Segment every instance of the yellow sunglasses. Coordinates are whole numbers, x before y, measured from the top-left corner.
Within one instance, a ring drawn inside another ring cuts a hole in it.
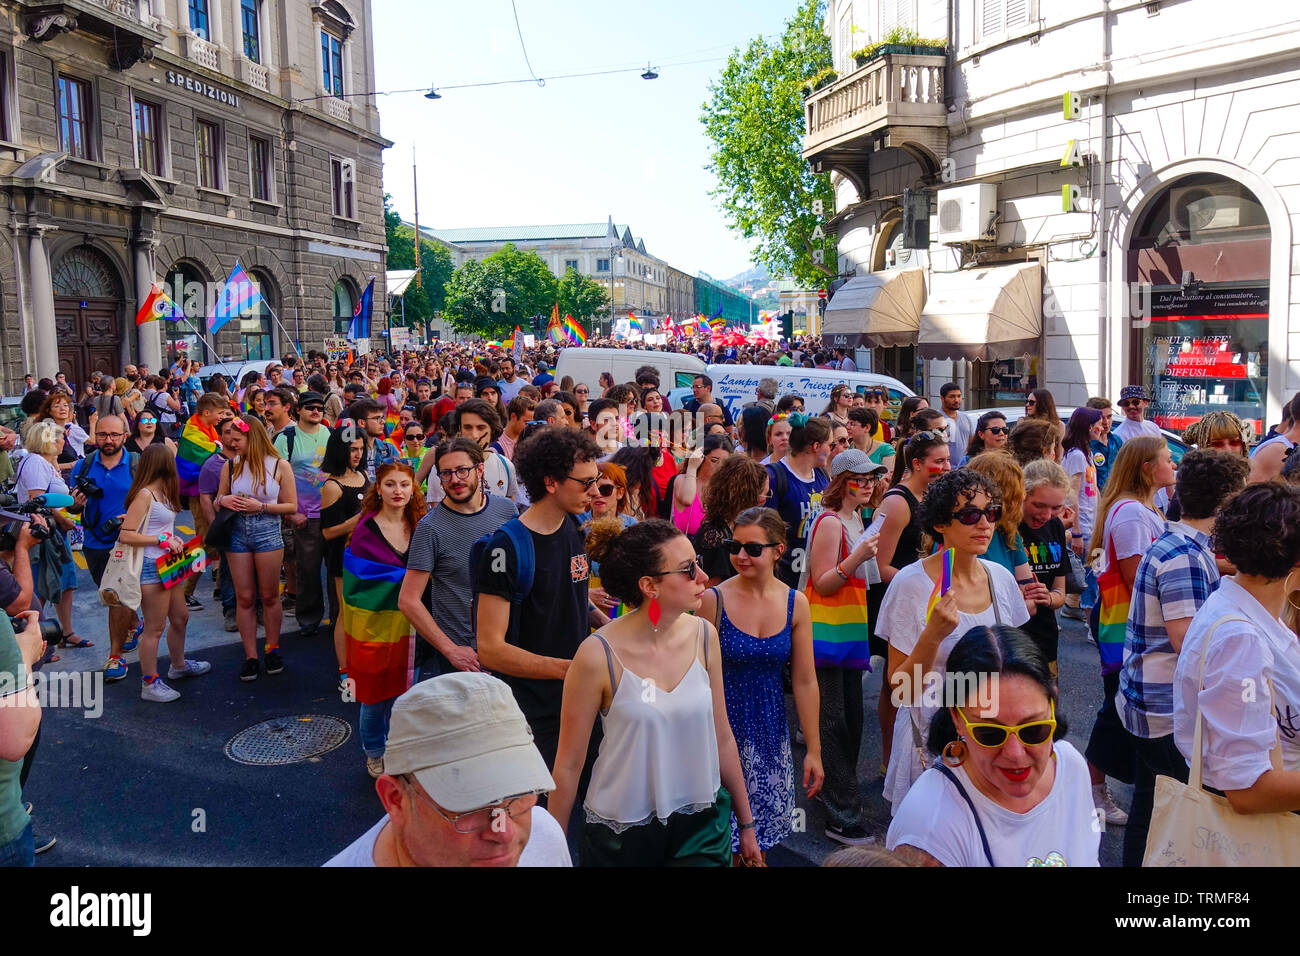
[[[1025,746],[1036,746],[1051,741],[1057,726],[1055,718],[1054,702],[1050,702],[1051,712],[1050,719],[1029,722],[1014,726],[1009,726],[988,722],[979,723],[971,722],[960,707],[956,708],[970,732],[971,739],[981,746],[990,749],[1001,747],[1008,741],[1011,734],[1015,734]]]

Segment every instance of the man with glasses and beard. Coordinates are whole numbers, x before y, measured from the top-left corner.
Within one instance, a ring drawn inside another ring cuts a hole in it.
[[[92,578],[98,590],[110,555],[116,544],[118,526],[127,509],[126,497],[133,481],[134,463],[139,456],[123,451],[128,434],[124,419],[115,414],[99,417],[95,432],[96,450],[76,465],[69,481],[76,508],[81,509],[84,532],[83,555]],[[124,658],[128,643],[134,648],[136,639],[129,636],[137,621],[133,609],[112,605],[108,609],[108,631],[110,642],[110,655],[104,667],[105,681],[117,681],[127,676]],[[89,484],[90,497],[78,488],[78,479],[87,478],[101,493],[96,495]]]
[[[471,545],[482,537],[494,533],[518,513],[512,500],[483,492],[485,452],[476,442],[463,436],[444,442],[428,454],[434,459],[434,473],[429,480],[440,483],[444,497],[419,521],[412,538],[398,606],[423,640],[415,651],[422,678],[456,671],[480,671],[471,611],[472,594],[469,571]]]

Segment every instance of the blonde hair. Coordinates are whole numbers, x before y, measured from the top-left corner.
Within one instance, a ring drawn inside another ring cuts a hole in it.
[[[1148,470],[1146,466],[1154,462],[1168,446],[1163,437],[1142,436],[1127,440],[1121,447],[1111,467],[1104,492],[1097,506],[1096,517],[1093,535],[1088,545],[1089,555],[1099,554],[1103,545],[1106,520],[1109,510],[1119,499],[1126,497],[1145,502],[1154,492],[1154,469]]]
[[[29,427],[24,442],[25,449],[30,453],[38,455],[58,454],[60,442],[64,435],[64,427],[51,419],[45,419],[35,423]]]
[[[997,526],[1008,544],[1015,542],[1023,512],[1023,504],[1026,496],[1024,474],[1019,464],[1012,455],[1001,450],[993,450],[980,453],[970,460],[964,467],[988,477],[1000,490],[1003,515]]]
[[[1039,487],[1046,485],[1057,489],[1069,491],[1071,487],[1071,482],[1069,476],[1059,464],[1049,459],[1040,459],[1030,463],[1024,467],[1024,476],[1026,497]]]
[[[267,459],[279,460],[281,456],[271,443],[266,425],[251,415],[243,415],[231,420],[244,422],[247,427],[244,431],[247,441],[247,448],[244,454],[231,460],[231,486],[241,476],[246,465],[252,462],[258,462],[260,467],[250,467],[252,487],[257,491],[265,491],[266,483],[266,468],[265,463]]]

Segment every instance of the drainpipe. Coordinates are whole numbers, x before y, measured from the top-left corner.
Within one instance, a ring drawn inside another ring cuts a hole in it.
[[[1108,90],[1112,81],[1110,50],[1110,0],[1103,0],[1102,45],[1101,60],[1105,67],[1105,84],[1100,95],[1100,160],[1098,172],[1097,219],[1100,285],[1099,306],[1099,338],[1098,343],[1100,395],[1107,396],[1115,393],[1112,388],[1111,335],[1112,312],[1110,239],[1113,231],[1109,228],[1107,206],[1107,172],[1110,160],[1108,129]],[[1121,260],[1119,264],[1121,289],[1124,289],[1126,264],[1123,250],[1118,250]],[[1121,321],[1128,321],[1128,309],[1126,304],[1121,310]],[[1125,351],[1121,339],[1121,363]]]

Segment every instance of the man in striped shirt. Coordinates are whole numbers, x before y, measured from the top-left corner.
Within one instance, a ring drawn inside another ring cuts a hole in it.
[[[1218,586],[1219,576],[1210,537],[1216,513],[1225,501],[1244,486],[1248,470],[1247,460],[1227,452],[1196,448],[1184,457],[1177,475],[1177,494],[1183,510],[1181,521],[1171,521],[1143,556],[1135,576],[1116,706],[1138,756],[1133,799],[1124,840],[1123,866],[1141,866],[1151,817],[1156,775],[1164,775],[1187,781],[1188,768],[1173,740],[1173,678],[1182,641],[1194,614]]]

